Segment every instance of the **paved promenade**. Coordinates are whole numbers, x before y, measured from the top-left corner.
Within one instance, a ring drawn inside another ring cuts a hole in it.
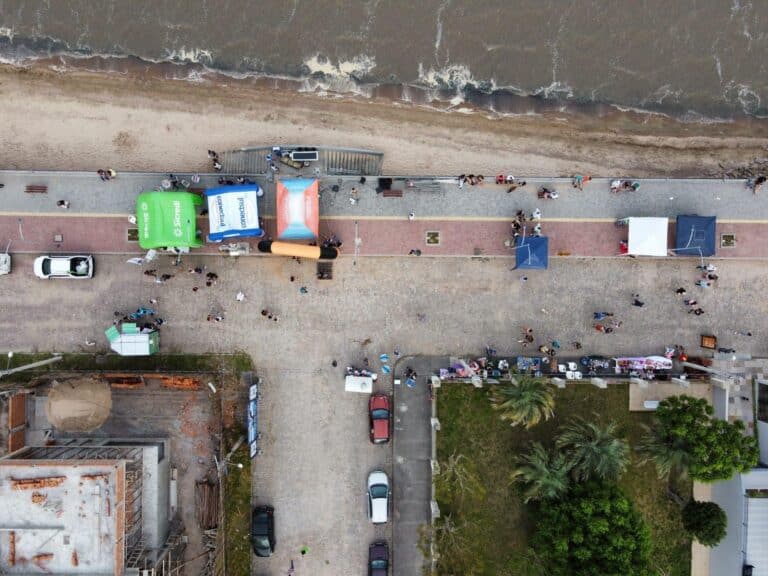
[[[680,214],[717,215],[718,234],[733,233],[737,239],[735,247],[718,249],[718,257],[768,258],[768,243],[759,241],[768,224],[768,203],[763,195],[753,195],[741,180],[642,180],[639,192],[610,194],[608,178],[593,180],[582,191],[572,188],[569,179],[529,179],[527,186],[508,195],[506,185],[457,186],[454,179],[413,180],[411,188],[405,179],[396,179],[392,188],[403,189],[403,197],[385,197],[375,192],[376,178],[370,178],[362,185],[356,177],[326,177],[321,179],[321,233],[334,233],[343,240],[345,255],[403,255],[416,248],[425,256],[512,256],[512,251],[503,245],[509,237],[509,225],[517,209],[530,213],[535,207],[541,208],[543,233],[550,238],[550,256],[618,256],[620,240],[626,237],[627,229],[614,227],[614,219],[630,216],[667,216],[670,220],[669,247],[674,245],[674,218]],[[94,172],[27,172],[1,171],[0,243],[12,240],[11,252],[82,251],[101,253],[142,253],[137,243],[128,241],[129,216],[134,213],[136,196],[143,191],[158,189],[165,174],[120,173],[114,181],[102,182]],[[268,235],[274,231],[274,183],[260,177],[256,179],[266,192],[261,210]],[[554,187],[561,193],[557,200],[539,200],[535,191],[543,183]],[[216,187],[218,174],[202,175],[198,188]],[[47,185],[46,194],[25,193],[26,185]],[[439,232],[439,245],[426,245],[426,232]],[[56,206],[57,200],[69,200],[70,208],[65,210]],[[207,233],[207,218],[199,218],[200,229]],[[216,252],[216,245],[201,248],[201,253]],[[357,199],[354,205],[348,200],[354,195]],[[62,242],[53,242],[58,234]],[[183,179],[189,174],[176,174]]]

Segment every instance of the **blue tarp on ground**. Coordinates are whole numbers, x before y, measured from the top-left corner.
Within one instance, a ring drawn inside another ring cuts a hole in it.
[[[547,269],[548,265],[548,239],[545,237],[517,237],[515,241],[516,269]]]
[[[716,252],[716,217],[711,217],[692,215],[678,215],[676,223],[675,255],[712,257]]]

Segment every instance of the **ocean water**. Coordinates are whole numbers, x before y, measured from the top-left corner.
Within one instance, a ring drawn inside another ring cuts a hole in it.
[[[616,109],[655,112],[690,121],[716,121],[748,116],[768,116],[768,0],[423,0],[419,1],[389,0],[0,0],[0,61],[41,64],[62,68],[79,67],[108,71],[152,68],[159,74],[196,81],[217,79],[224,75],[297,90],[391,98],[423,104],[438,103],[458,109],[466,105],[512,114],[574,109],[597,113]]]

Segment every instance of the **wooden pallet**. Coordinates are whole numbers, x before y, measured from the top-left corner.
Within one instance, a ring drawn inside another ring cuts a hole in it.
[[[403,190],[401,189],[391,189],[387,190],[383,190],[383,196],[386,197],[402,197],[403,195]]]

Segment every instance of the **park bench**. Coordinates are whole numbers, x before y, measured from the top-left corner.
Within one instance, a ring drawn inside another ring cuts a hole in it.
[[[387,190],[383,190],[383,193],[382,191],[384,197],[402,197],[403,195],[403,190],[401,189],[389,189]]]
[[[25,192],[28,193],[47,193],[47,185],[26,185]]]

